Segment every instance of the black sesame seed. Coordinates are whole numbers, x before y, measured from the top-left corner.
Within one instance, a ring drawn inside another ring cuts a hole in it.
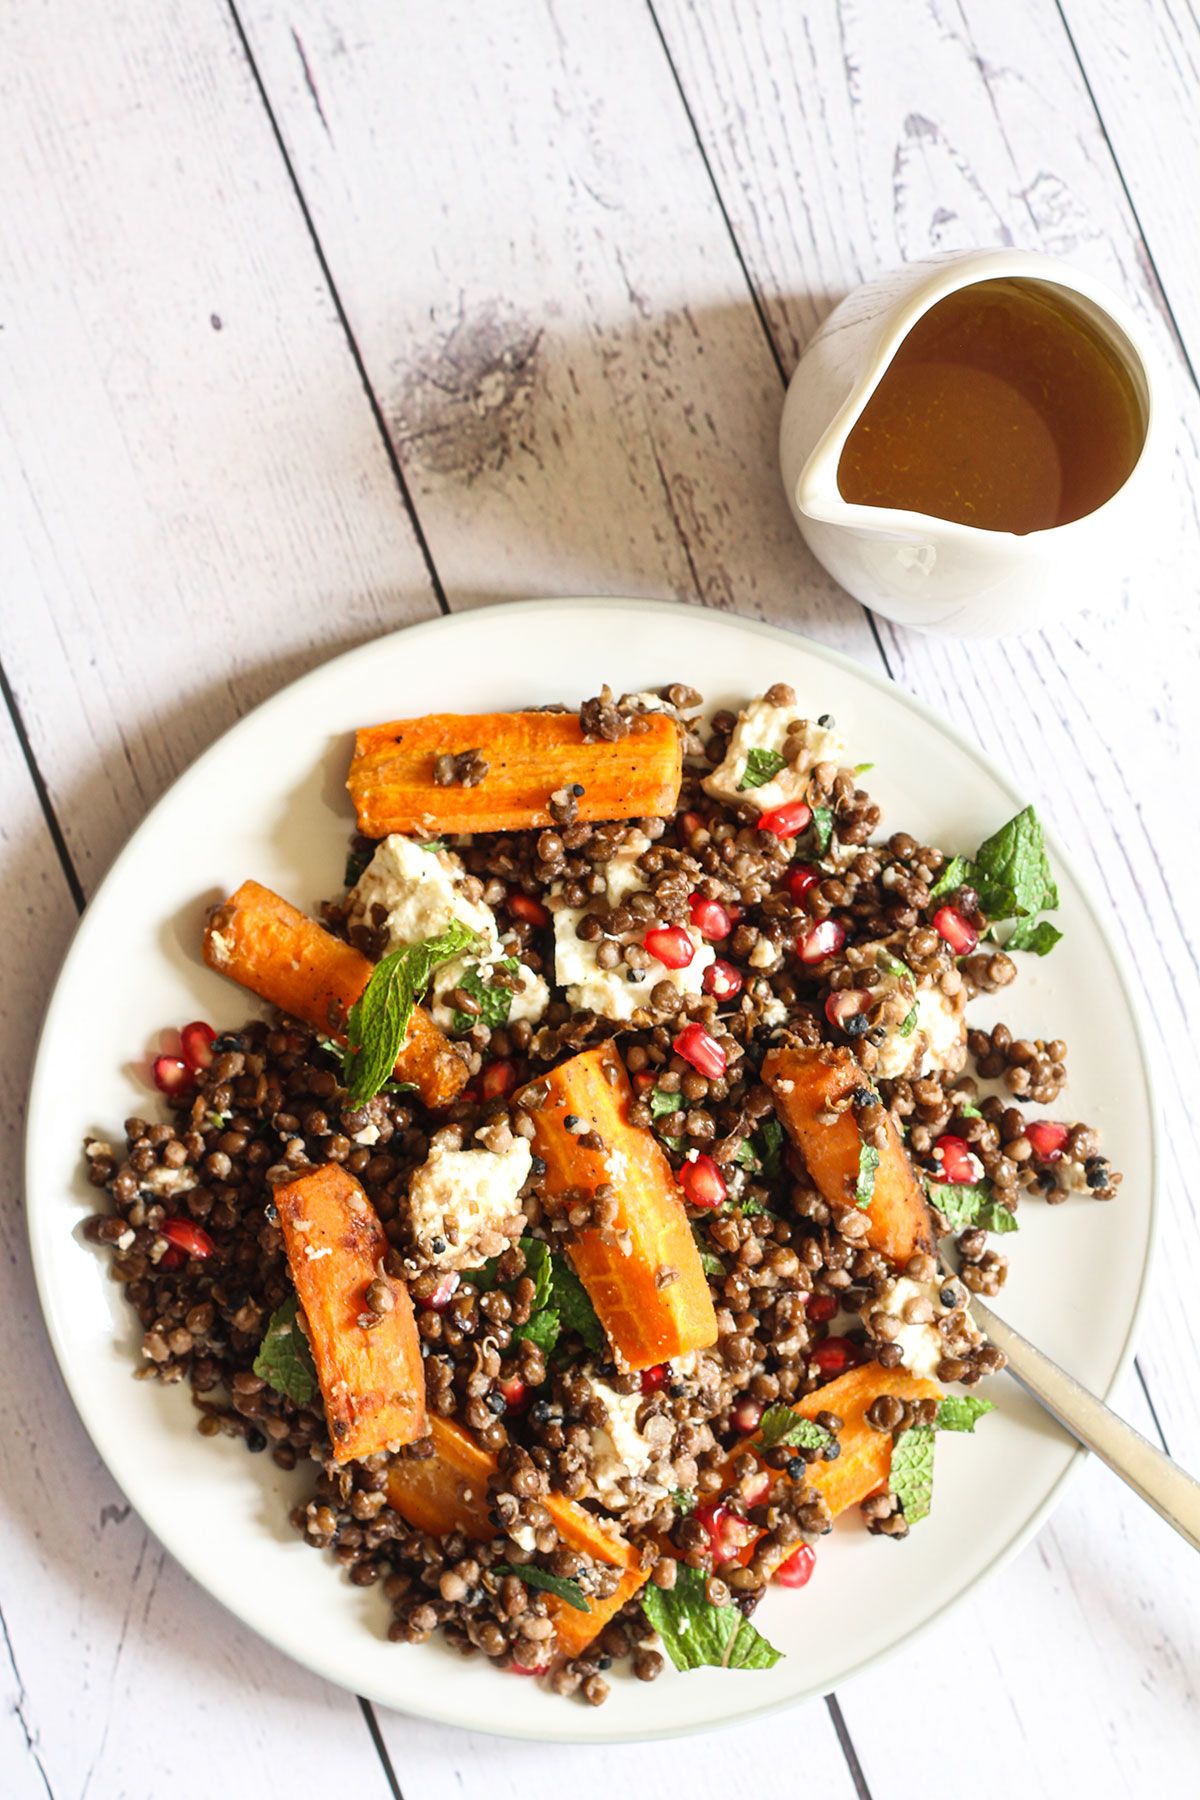
[[[941,1289],[939,1295],[939,1299],[942,1305],[948,1308],[952,1308],[956,1303],[958,1297],[956,1291],[952,1286],[948,1284]]]
[[[582,784],[576,783],[572,784],[571,791],[575,797],[582,797],[586,792],[585,788]]]
[[[820,716],[817,722],[820,727],[826,729],[830,728],[834,723],[833,715],[827,713]]]
[[[865,1013],[856,1013],[849,1018],[844,1028],[848,1036],[855,1038],[865,1035],[870,1030],[870,1021]]]
[[[1092,1189],[1098,1189],[1107,1185],[1107,1174],[1104,1168],[1088,1169],[1085,1177],[1088,1187]]]
[[[787,1462],[785,1471],[790,1480],[797,1481],[803,1478],[806,1472],[807,1465],[803,1458],[797,1456],[792,1458]]]
[[[212,1047],[213,1051],[218,1053],[225,1052],[242,1051],[245,1047],[243,1038],[239,1034],[233,1033],[224,1033],[217,1036]]]
[[[877,1046],[882,1045],[886,1037],[886,1031],[884,1027],[880,1026],[874,1026],[867,1034],[867,1038],[869,1042]]]
[[[440,1236],[432,1238],[431,1245],[431,1250],[434,1255],[444,1254],[448,1247],[446,1240]]]
[[[247,1433],[245,1441],[247,1449],[253,1453],[259,1453],[265,1450],[267,1445],[266,1436],[259,1430],[253,1429]]]
[[[543,1175],[546,1171],[547,1165],[545,1160],[539,1156],[535,1155],[531,1159],[531,1164],[532,1172],[537,1175]]]
[[[580,1122],[578,1115],[571,1114],[567,1114],[564,1119],[564,1125],[567,1130],[573,1130]]]
[[[873,1092],[864,1085],[857,1085],[852,1092],[852,1102],[856,1110],[861,1110],[873,1104],[875,1099]]]
[[[494,1391],[487,1395],[485,1403],[490,1411],[498,1416],[506,1410],[506,1402],[504,1396],[500,1392]]]

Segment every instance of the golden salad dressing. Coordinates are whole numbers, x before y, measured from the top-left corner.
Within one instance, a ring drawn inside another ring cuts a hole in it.
[[[1102,334],[1057,289],[1018,278],[975,283],[938,301],[905,337],[844,444],[838,467],[838,488],[847,502],[919,512],[988,530],[1024,534],[1062,525],[1094,511],[1118,491],[1135,466],[1147,432],[1142,405],[1125,365]]]

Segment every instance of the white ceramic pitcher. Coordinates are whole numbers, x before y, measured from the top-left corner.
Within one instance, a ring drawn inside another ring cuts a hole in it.
[[[1092,277],[1052,257],[997,248],[922,261],[881,277],[855,290],[835,308],[811,341],[790,382],[781,425],[781,465],[787,497],[801,532],[817,558],[842,585],[873,610],[914,628],[966,636],[993,636],[1035,627],[1112,596],[1152,507],[1151,478],[1161,463],[1152,356],[1140,326],[1123,304]],[[1014,277],[1054,287],[1104,335],[1128,368],[1144,414],[1145,436],[1139,460],[1121,488],[1094,512],[1067,524],[1022,535],[986,530],[916,512],[848,503],[839,492],[837,473],[843,445],[899,347],[918,319],[945,296],[974,283]]]

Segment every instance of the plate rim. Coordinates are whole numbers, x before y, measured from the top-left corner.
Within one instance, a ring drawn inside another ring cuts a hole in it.
[[[326,659],[263,698],[211,742],[178,773],[121,845],[80,913],[53,978],[39,1027],[26,1086],[21,1167],[25,1221],[39,1309],[57,1366],[77,1416],[102,1463],[145,1527],[210,1599],[284,1656],[341,1689],[405,1716],[508,1740],[591,1745],[662,1741],[735,1728],[802,1705],[879,1666],[919,1640],[979,1588],[994,1578],[1036,1535],[1079,1474],[1088,1452],[1080,1445],[1034,1511],[965,1586],[886,1645],[839,1668],[820,1684],[706,1721],[608,1733],[556,1732],[549,1741],[537,1722],[505,1728],[477,1725],[457,1711],[430,1703],[408,1709],[370,1683],[349,1682],[314,1649],[302,1655],[282,1635],[248,1619],[208,1585],[203,1557],[147,1521],[98,1437],[76,1383],[66,1342],[55,1327],[49,1270],[43,1260],[34,1223],[34,1126],[49,1075],[43,1068],[44,1049],[86,921],[101,893],[116,879],[179,791],[201,774],[208,760],[249,729],[263,712],[339,668],[348,669],[394,640],[470,630],[478,615],[530,616],[606,610],[673,613],[685,605],[737,629],[809,654],[899,702],[954,745],[1021,808],[1026,802],[1006,766],[992,760],[954,724],[892,677],[796,630],[697,603],[626,595],[590,595],[500,600],[398,626]],[[1133,1028],[1132,1042],[1145,1082],[1149,1121],[1146,1248],[1139,1283],[1112,1376],[1099,1397],[1107,1401],[1132,1364],[1153,1276],[1161,1228],[1162,1133],[1154,1053],[1134,999],[1131,960],[1071,854],[1043,819],[1044,836],[1051,855],[1070,876],[1110,958]]]

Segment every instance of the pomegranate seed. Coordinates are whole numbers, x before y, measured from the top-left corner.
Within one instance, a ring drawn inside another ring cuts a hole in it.
[[[761,1466],[754,1474],[745,1478],[739,1488],[743,1502],[748,1507],[753,1507],[763,1503],[768,1497],[773,1486],[774,1478],[772,1471]],[[761,1406],[758,1409],[761,1423]],[[757,1431],[757,1424],[750,1429]]]
[[[659,1364],[642,1370],[640,1376],[641,1390],[643,1394],[649,1394],[657,1391],[662,1388],[666,1381],[668,1372],[667,1364]]]
[[[813,1322],[827,1322],[833,1318],[839,1309],[839,1303],[834,1295],[815,1293],[809,1297],[806,1309],[807,1318]]]
[[[702,1526],[708,1536],[712,1558],[715,1565],[735,1559],[760,1535],[755,1526],[718,1500],[713,1500],[697,1508],[693,1516]]]
[[[507,1096],[516,1086],[518,1077],[516,1065],[510,1058],[495,1060],[482,1071],[479,1083],[481,1097],[485,1101]]]
[[[867,990],[844,989],[830,993],[825,1003],[825,1016],[831,1025],[849,1035],[860,1035],[866,1028],[866,1015],[874,996]],[[853,1023],[861,1019],[864,1023],[856,1030]]]
[[[689,910],[692,925],[709,941],[718,942],[727,937],[732,929],[732,922],[727,908],[720,902],[694,893],[689,899]]]
[[[759,1401],[747,1397],[740,1400],[732,1411],[732,1421],[736,1429],[745,1436],[758,1430],[761,1423],[763,1407]],[[748,1499],[747,1504],[757,1503]],[[743,1489],[743,1499],[747,1498]]]
[[[726,1051],[698,1022],[690,1022],[679,1034],[673,1042],[674,1051],[708,1079],[717,1079],[725,1073],[727,1062]]]
[[[460,1284],[460,1275],[458,1271],[451,1270],[444,1273],[428,1298],[423,1303],[426,1308],[437,1311],[445,1309],[449,1304]]]
[[[173,1096],[186,1094],[191,1090],[194,1078],[193,1071],[181,1057],[161,1055],[154,1059],[152,1070],[154,1083],[162,1093]]]
[[[686,930],[679,926],[663,926],[648,930],[643,939],[644,948],[668,969],[680,969],[689,966],[695,956],[695,946]]]
[[[538,1677],[546,1674],[550,1667],[549,1663],[529,1667],[525,1667],[513,1660],[509,1665],[509,1672],[522,1677]]]
[[[194,1021],[182,1027],[180,1033],[183,1059],[193,1072],[209,1068],[213,1060],[213,1046],[216,1035],[212,1027],[202,1021]]]
[[[649,1070],[643,1070],[637,1072],[633,1077],[633,1084],[639,1094],[643,1095],[654,1087],[656,1078],[654,1072]]]
[[[818,884],[821,878],[820,872],[812,865],[804,864],[794,864],[788,871],[786,878],[786,885],[793,900],[800,902],[813,886]]]
[[[550,924],[550,916],[546,908],[534,898],[518,890],[509,892],[506,904],[511,917],[537,928],[544,928]]]
[[[797,937],[796,949],[801,961],[810,964],[818,963],[840,952],[846,942],[846,929],[840,922],[833,919],[825,919]]]
[[[934,1144],[934,1154],[941,1164],[944,1179],[951,1184],[969,1184],[979,1180],[983,1172],[982,1165],[973,1154],[964,1139],[954,1134],[944,1134]]]
[[[172,1244],[167,1249],[157,1263],[157,1270],[162,1271],[173,1271],[177,1270],[185,1265],[187,1258],[183,1250]]]
[[[771,833],[783,839],[794,838],[807,828],[812,818],[812,808],[803,800],[794,800],[764,812],[757,822],[757,830]]]
[[[513,1412],[522,1408],[527,1396],[527,1388],[525,1382],[517,1376],[498,1381],[497,1386],[505,1401],[507,1411]]]
[[[679,1173],[679,1179],[688,1200],[693,1206],[707,1210],[715,1209],[723,1203],[727,1194],[727,1185],[719,1167],[710,1156],[700,1153],[685,1161]]]
[[[1069,1133],[1067,1125],[1045,1120],[1031,1121],[1025,1128],[1025,1135],[1029,1142],[1036,1158],[1043,1162],[1053,1162],[1061,1159]]]
[[[815,1564],[815,1553],[812,1547],[803,1543],[775,1570],[774,1579],[779,1585],[789,1588],[800,1588],[806,1585],[814,1572]]]
[[[723,959],[717,959],[706,969],[702,978],[702,989],[723,1002],[736,997],[744,985],[744,978],[734,965]]]
[[[179,1217],[164,1219],[158,1228],[160,1234],[173,1246],[187,1255],[202,1260],[215,1253],[216,1246],[207,1232],[192,1220]]]
[[[967,955],[975,950],[979,942],[979,933],[958,909],[944,904],[933,916],[933,926],[958,956]]]
[[[858,1344],[844,1337],[831,1336],[816,1344],[810,1353],[811,1359],[820,1373],[828,1378],[837,1375],[863,1362],[863,1353]]]
[[[689,839],[699,831],[705,828],[705,822],[702,816],[692,811],[686,811],[680,815],[679,822],[680,831],[685,839]]]

